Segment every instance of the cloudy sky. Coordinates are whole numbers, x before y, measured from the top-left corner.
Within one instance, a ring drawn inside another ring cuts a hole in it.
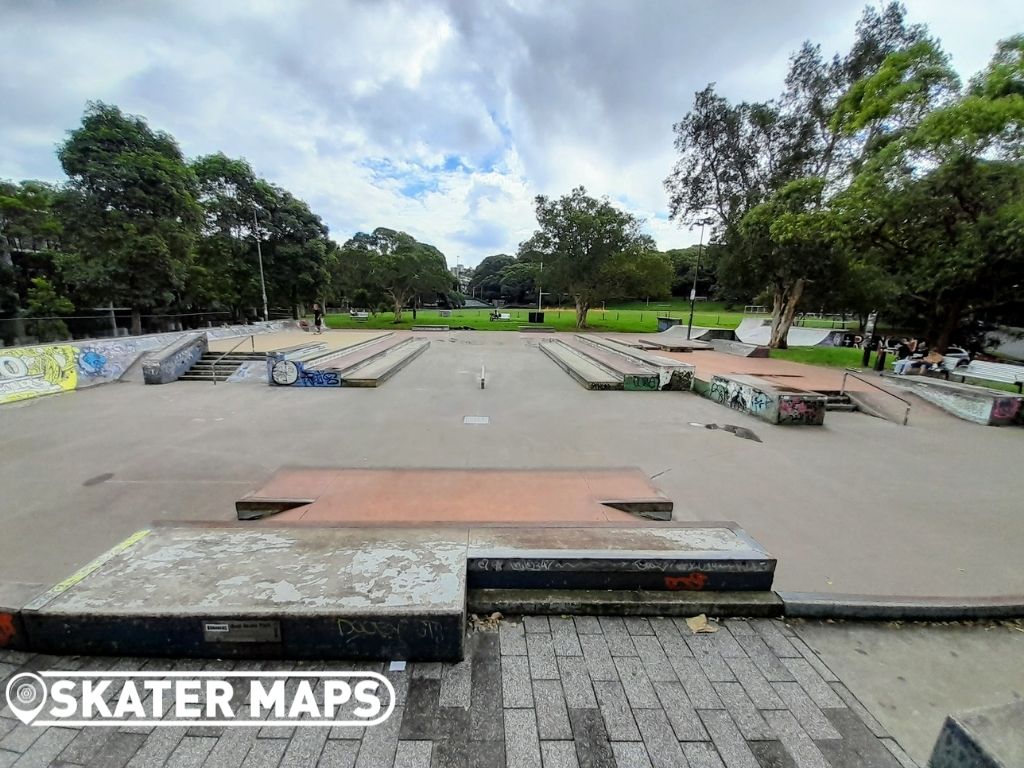
[[[647,219],[647,228],[663,249],[695,242],[697,236],[670,223],[662,182],[674,161],[671,124],[687,112],[695,92],[712,80],[731,99],[767,99],[780,92],[789,54],[809,37],[829,52],[847,49],[865,0],[707,1],[676,0],[405,0],[387,1],[213,0],[0,0],[0,178],[62,179],[53,149],[79,120],[87,100],[109,101],[175,135],[188,157],[219,151],[248,159],[259,174],[301,196],[325,219],[337,241],[377,226],[400,228],[443,249],[450,263],[474,264],[491,253],[510,252],[534,229],[532,198],[537,194],[560,195],[579,183]],[[1024,4],[1017,0],[910,0],[910,20],[928,23],[966,77],[985,65],[997,39],[1024,30]]]

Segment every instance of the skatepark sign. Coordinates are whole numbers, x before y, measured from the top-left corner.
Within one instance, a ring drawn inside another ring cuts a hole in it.
[[[5,688],[6,702],[13,713],[23,724],[41,727],[117,727],[127,724],[159,727],[186,726],[238,727],[271,725],[309,727],[363,727],[381,724],[389,718],[395,706],[395,691],[390,681],[379,673],[338,671],[265,672],[245,671],[132,672],[106,671],[88,672],[47,670],[36,673],[25,672],[12,677]]]

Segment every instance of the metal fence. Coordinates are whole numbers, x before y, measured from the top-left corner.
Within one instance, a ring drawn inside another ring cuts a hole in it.
[[[132,320],[130,310],[114,309],[99,311],[93,314],[81,314],[45,317],[30,317],[0,318],[0,346],[11,346],[95,338],[110,338],[130,335]],[[229,311],[178,313],[150,313],[141,315],[142,333],[149,333],[198,329],[223,325],[244,320],[255,320],[255,317],[239,318]]]

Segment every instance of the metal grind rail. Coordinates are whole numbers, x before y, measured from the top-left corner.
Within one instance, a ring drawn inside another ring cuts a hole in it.
[[[252,352],[255,352],[255,335],[250,335],[241,339],[226,352],[220,355],[213,363],[211,368],[213,373],[212,377],[214,386],[217,384],[217,378],[216,374],[217,366],[224,358],[234,352],[247,338],[250,342]]]
[[[911,408],[911,403],[902,397],[878,385],[861,375],[861,372],[855,369],[845,369],[840,392],[841,395],[846,395],[846,385],[847,377],[850,376],[900,401],[905,405],[905,409],[902,423],[903,427],[907,425]]]

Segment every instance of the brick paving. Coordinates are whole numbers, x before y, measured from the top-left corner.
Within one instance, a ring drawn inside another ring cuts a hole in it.
[[[368,729],[263,727],[259,728],[32,728],[14,720],[9,709],[0,710],[0,768],[55,766],[215,768],[318,766],[337,768],[415,768],[440,767],[605,768],[777,768],[846,767],[895,768],[915,765],[825,664],[780,620],[724,620],[715,634],[693,635],[681,619],[530,617],[504,619],[498,631],[470,631],[466,660],[458,664],[411,663],[399,672],[382,663],[349,664],[350,668],[384,672],[394,684],[398,704],[388,722]],[[324,669],[323,663],[185,661],[171,662],[138,659],[58,658],[0,651],[0,689],[11,674],[45,668],[70,669]]]

